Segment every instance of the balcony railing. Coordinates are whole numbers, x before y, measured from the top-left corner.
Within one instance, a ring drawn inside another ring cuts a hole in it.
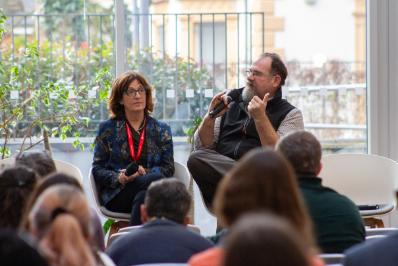
[[[192,125],[193,117],[203,116],[213,95],[221,90],[243,86],[245,82],[244,71],[266,47],[264,13],[203,13],[163,14],[126,14],[125,40],[126,44],[125,59],[126,68],[140,71],[146,75],[155,88],[156,106],[154,116],[167,122],[172,126],[174,135],[180,136],[185,135],[185,130]],[[114,38],[115,34],[113,14],[19,14],[8,16],[7,32],[0,46],[1,60],[12,65],[20,63],[20,55],[34,40],[44,62],[36,71],[37,86],[49,79],[70,81],[73,86],[91,86],[97,72],[104,66],[108,66],[114,74],[115,58]],[[332,143],[348,140],[366,148],[366,84],[351,84],[304,86],[292,86],[284,88],[285,97],[303,111],[306,123],[306,128],[317,133],[322,140]],[[92,137],[97,127],[98,122],[107,118],[107,107],[103,104],[86,115],[91,118],[90,129],[85,133]],[[98,92],[94,86],[89,97],[98,97]]]

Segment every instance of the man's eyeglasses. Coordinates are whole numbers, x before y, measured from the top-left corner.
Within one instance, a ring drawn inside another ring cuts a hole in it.
[[[259,77],[268,77],[272,76],[270,77],[274,76],[273,74],[263,73],[262,72],[251,69],[247,69],[246,71],[246,75],[249,76],[254,75],[252,76]]]
[[[129,88],[130,89],[125,90],[125,92],[124,92],[127,96],[131,97],[136,96],[140,96],[144,94],[145,94],[146,91],[145,88],[142,87],[137,90]]]

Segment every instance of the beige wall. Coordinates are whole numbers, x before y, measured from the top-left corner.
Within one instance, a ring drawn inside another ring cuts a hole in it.
[[[362,0],[355,0],[355,10],[353,16],[354,14],[355,20],[355,61],[358,62],[365,62],[366,60],[366,42],[364,41],[366,38],[366,1]],[[364,72],[365,70],[365,65],[363,64],[357,64],[357,71],[360,72]]]
[[[209,13],[240,12],[244,12],[244,0],[197,0],[161,1],[152,1],[151,12],[156,13],[168,13],[172,12],[179,13]],[[275,33],[284,30],[284,20],[280,17],[275,17],[274,12],[274,0],[257,0],[255,1],[248,1],[252,3],[248,8],[248,12],[260,12],[265,14],[264,26],[265,26],[264,36],[265,51],[275,51],[284,55],[284,50],[275,46]],[[227,58],[229,63],[236,63],[237,59],[236,51],[237,51],[237,36],[236,32],[237,24],[237,16],[229,16],[227,20],[228,50]],[[252,22],[253,27],[252,36],[252,54],[254,58],[263,52],[263,22],[261,16],[254,15]],[[194,25],[200,22],[200,16],[191,16],[189,21],[190,35],[190,55],[193,55],[195,50],[194,33]],[[188,39],[188,24],[187,17],[180,17],[181,28],[179,34],[181,43],[187,43]],[[188,54],[187,45],[181,47],[181,56],[186,57]],[[223,16],[215,16],[214,21],[224,23],[225,19]],[[208,16],[202,16],[202,22],[212,22],[212,17]],[[243,14],[240,18],[240,23],[245,23]],[[175,8],[171,6],[174,2],[178,2]],[[156,45],[156,36],[154,36],[154,45]],[[244,35],[241,31],[240,39]]]

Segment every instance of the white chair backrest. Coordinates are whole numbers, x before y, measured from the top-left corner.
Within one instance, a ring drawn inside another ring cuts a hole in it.
[[[136,226],[130,226],[122,228],[117,232],[129,232],[139,228],[143,226],[142,225],[138,225]],[[192,224],[188,224],[187,227],[190,230],[196,233],[200,234],[200,228],[197,226]]]
[[[367,237],[377,235],[388,235],[392,233],[396,233],[398,232],[398,228],[394,228],[390,227],[392,228],[366,228],[366,235]]]
[[[137,264],[132,266],[188,266],[188,264],[184,263],[147,263],[145,264]]]
[[[137,225],[135,226],[129,226],[121,228],[120,229],[118,232],[120,233],[129,232],[130,232],[137,229],[142,227],[142,225]]]
[[[391,159],[375,155],[363,154],[333,154],[329,155],[325,155],[322,160],[323,166],[320,176],[323,180],[324,185],[332,188],[353,200],[356,205],[392,204],[395,206],[396,201],[395,196],[395,180],[398,175],[398,164]]]
[[[108,218],[125,221],[129,221],[130,217],[130,213],[123,213],[115,212],[108,210],[105,206],[101,205],[95,180],[93,175],[92,174],[92,169],[90,169],[89,174],[89,182],[91,191],[93,196],[96,203],[96,209],[104,216]]]
[[[146,263],[144,264],[137,264],[132,266],[188,266],[188,264],[184,263]]]
[[[323,259],[326,265],[338,265],[342,264],[343,260],[344,260],[345,256],[344,254],[320,254],[319,257]]]
[[[184,183],[187,188],[189,188],[190,180],[190,174],[187,168],[187,167],[180,163],[175,161],[174,164],[175,169],[174,176],[175,177],[179,180]]]
[[[378,241],[387,237],[387,235],[373,235],[369,236],[366,236],[365,241],[366,239],[366,243],[375,242],[373,241]]]
[[[80,183],[83,184],[83,177],[81,172],[79,168],[72,164],[61,160],[54,159],[54,162],[58,173],[59,172],[64,173],[74,177],[79,180]]]
[[[92,173],[92,169],[90,167],[89,176],[89,181],[90,187],[93,195],[94,201],[95,199],[96,204],[98,207],[102,205],[101,204],[99,198],[98,192],[94,177]]]
[[[107,247],[108,247],[115,241],[123,236],[127,235],[129,233],[127,232],[117,232],[119,233],[115,233],[110,236],[107,243]]]
[[[74,177],[79,180],[79,181],[82,185],[83,179],[82,174],[79,168],[72,164],[61,160],[55,159],[54,158],[55,167],[56,165],[57,172],[61,172],[69,175]],[[0,170],[5,168],[6,167],[15,163],[15,158],[8,158],[6,159],[0,160]]]
[[[0,160],[0,170],[2,170],[7,167],[14,164],[15,162],[15,158],[8,158]]]

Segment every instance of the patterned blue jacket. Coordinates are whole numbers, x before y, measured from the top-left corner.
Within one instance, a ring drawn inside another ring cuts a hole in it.
[[[124,119],[109,119],[100,124],[97,136],[95,141],[94,156],[92,166],[92,173],[95,179],[101,203],[105,205],[121,191],[123,187],[118,181],[119,170],[126,168],[131,161]],[[148,173],[159,173],[167,177],[171,177],[174,173],[173,144],[171,130],[168,125],[151,117],[147,116],[146,133],[145,139],[147,150],[147,163],[146,168]]]

